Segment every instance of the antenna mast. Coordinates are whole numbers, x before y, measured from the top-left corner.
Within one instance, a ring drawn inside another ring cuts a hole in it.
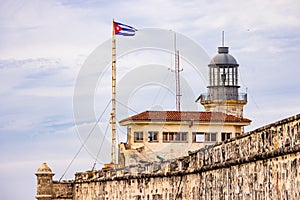
[[[177,50],[176,37],[176,32],[174,32],[174,43],[175,59],[175,71],[176,87],[176,110],[179,111],[181,110],[181,96],[180,79],[180,72],[184,71],[182,70],[184,69],[180,69],[180,65],[179,60],[180,62],[179,50]]]

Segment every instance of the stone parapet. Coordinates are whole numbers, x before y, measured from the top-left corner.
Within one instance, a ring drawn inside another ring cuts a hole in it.
[[[73,180],[69,180],[67,181],[53,181],[53,188],[52,190],[54,195],[53,196],[53,200],[65,199],[66,200],[72,200],[73,198],[74,181]]]
[[[75,182],[100,181],[127,179],[137,177],[169,176],[173,174],[182,173],[186,174],[222,168],[234,165],[240,165],[250,162],[254,162],[258,160],[262,160],[299,152],[300,150],[300,115],[294,116],[263,127],[229,140],[202,148],[194,152],[190,152],[188,156],[176,159],[157,162],[139,164],[121,168],[100,170],[81,172],[75,174]]]
[[[133,199],[136,200],[153,200],[160,199],[164,200],[179,199],[185,200],[194,199],[210,199],[214,200],[225,199],[243,199],[247,200],[258,199],[300,199],[300,170],[298,169],[300,165],[300,115],[297,115],[263,127],[242,135],[211,146],[207,146],[194,152],[190,152],[188,156],[175,159],[149,163],[143,163],[126,167],[113,169],[108,169],[80,172],[75,174],[75,180],[64,182],[53,181],[52,192],[53,192],[52,199],[56,200],[63,199],[84,200],[82,199],[104,200],[108,199],[113,200]]]

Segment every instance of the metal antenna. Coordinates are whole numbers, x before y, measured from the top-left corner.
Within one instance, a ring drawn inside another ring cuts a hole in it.
[[[177,50],[177,45],[176,32],[174,32],[174,43],[175,59],[175,70],[170,70],[173,72],[175,72],[176,86],[176,110],[179,111],[181,110],[181,96],[180,79],[180,72],[184,71],[182,70],[184,69],[180,69],[180,65],[179,60],[180,62],[179,50]]]
[[[224,48],[224,31],[222,31],[222,45]]]

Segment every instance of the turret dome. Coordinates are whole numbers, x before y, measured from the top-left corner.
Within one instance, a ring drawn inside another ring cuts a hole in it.
[[[233,56],[228,53],[229,52],[228,47],[218,47],[218,54],[212,58],[212,59],[210,63],[212,65],[238,65],[237,61],[236,60]]]
[[[44,162],[40,168],[39,167],[36,173],[37,174],[53,174],[52,171],[47,164],[47,163]]]

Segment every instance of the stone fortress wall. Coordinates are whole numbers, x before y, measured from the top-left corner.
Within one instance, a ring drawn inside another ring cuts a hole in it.
[[[52,199],[95,200],[122,200],[126,199],[143,200],[153,200],[160,199],[164,200],[191,199],[217,199],[300,199],[300,114],[294,116],[263,127],[229,140],[192,152],[188,156],[172,160],[168,160],[160,162],[147,163],[121,168],[82,172],[75,174],[75,180],[62,182],[53,181],[52,192]]]

